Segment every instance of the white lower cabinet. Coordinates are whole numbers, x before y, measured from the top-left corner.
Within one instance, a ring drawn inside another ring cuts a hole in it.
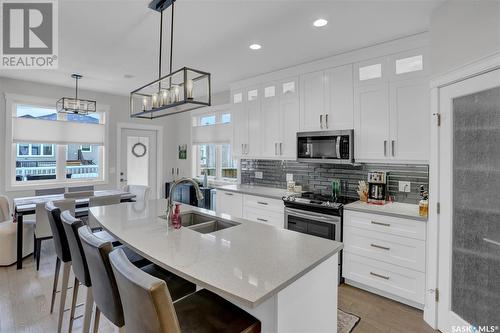
[[[426,249],[425,233],[426,227],[425,222],[382,215],[350,211],[346,210],[344,214],[344,239],[343,276],[347,283],[422,309],[424,304],[425,286]]]
[[[217,190],[216,199],[216,212],[219,214],[228,214],[234,217],[241,218],[243,215],[243,195],[240,193],[231,192],[229,191]]]
[[[280,228],[284,228],[284,206],[281,200],[233,192],[231,191],[217,190],[217,197],[216,212],[219,214],[228,214],[234,217],[243,218],[253,221],[272,225]]]

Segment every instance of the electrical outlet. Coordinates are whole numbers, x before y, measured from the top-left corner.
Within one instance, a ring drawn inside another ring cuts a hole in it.
[[[257,171],[256,170],[254,175],[256,179],[263,179],[263,172]]]
[[[399,181],[398,183],[399,187],[399,191],[402,192],[410,192],[411,190],[411,182],[407,181]]]
[[[286,180],[287,182],[292,181],[293,181],[293,174],[291,174],[287,173],[286,176]]]

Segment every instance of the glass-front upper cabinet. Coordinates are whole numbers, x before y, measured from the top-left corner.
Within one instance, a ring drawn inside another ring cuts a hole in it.
[[[428,53],[427,49],[417,49],[403,52],[393,55],[388,59],[389,67],[389,76],[391,81],[397,80],[406,79],[414,77],[421,77],[429,74]]]

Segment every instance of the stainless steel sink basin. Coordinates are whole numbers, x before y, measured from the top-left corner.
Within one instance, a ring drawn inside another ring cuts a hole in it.
[[[214,221],[210,221],[194,225],[187,227],[193,230],[203,234],[207,234],[213,232],[225,229],[239,225],[239,223],[226,221],[216,220],[212,220]]]
[[[195,213],[184,213],[186,214],[181,214],[181,218],[182,222],[181,223],[183,227],[187,227],[215,220],[215,218],[211,216],[208,216]]]

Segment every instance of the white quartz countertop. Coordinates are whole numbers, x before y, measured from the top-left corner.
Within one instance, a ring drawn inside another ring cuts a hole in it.
[[[291,194],[291,193],[284,189],[260,186],[248,185],[241,185],[231,185],[217,186],[216,188],[221,190],[246,194],[258,196],[271,198],[278,199],[282,199],[282,197]]]
[[[348,210],[364,212],[378,214],[411,219],[423,221],[427,221],[427,217],[423,217],[419,215],[419,206],[415,204],[411,204],[394,202],[383,205],[368,204],[368,203],[360,201],[355,202],[351,203],[344,206],[344,210]]]
[[[133,202],[114,205],[90,208],[91,213],[105,229],[122,242],[156,264],[224,297],[246,306],[255,307],[287,286],[342,249],[343,244],[333,241],[242,219],[234,218],[226,214],[218,215],[214,212],[186,205],[181,205],[181,213],[196,212],[201,214],[241,223],[236,226],[207,234],[202,234],[185,227],[177,229],[167,226],[166,221],[158,216],[164,215],[167,200],[161,199],[147,202]]]

